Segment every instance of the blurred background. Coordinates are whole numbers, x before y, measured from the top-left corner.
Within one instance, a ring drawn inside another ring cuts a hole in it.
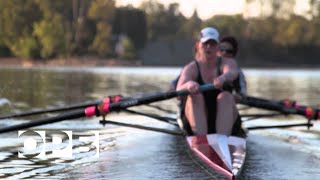
[[[102,62],[111,59],[115,61],[125,60],[135,65],[158,66],[180,66],[193,59],[192,48],[199,31],[206,26],[213,26],[219,29],[221,35],[233,35],[240,41],[240,50],[237,58],[240,65],[244,67],[313,67],[318,65],[320,41],[320,0],[226,0],[222,1],[216,0],[190,0],[186,1],[180,0],[96,0],[92,1],[80,0],[9,0],[0,0],[0,63],[10,62],[16,58],[33,60],[39,62],[47,62],[57,58],[66,61],[72,59],[98,59]]]

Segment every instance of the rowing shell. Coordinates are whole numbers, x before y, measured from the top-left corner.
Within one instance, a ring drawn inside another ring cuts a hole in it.
[[[239,175],[243,166],[245,160],[246,152],[246,142],[245,138],[243,138],[232,136],[227,137],[226,135],[216,134],[210,134],[206,135],[188,136],[186,138],[189,145],[193,152],[199,157],[206,163],[217,171],[223,174],[230,179],[236,179]]]

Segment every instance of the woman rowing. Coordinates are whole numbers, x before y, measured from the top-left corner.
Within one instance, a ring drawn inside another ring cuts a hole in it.
[[[218,61],[219,57],[217,56],[219,37],[219,33],[215,28],[207,27],[200,31],[199,38],[195,44],[195,60],[185,66],[182,71],[177,86],[177,90],[186,89],[192,94],[181,99],[181,117],[184,128],[189,135],[195,134],[196,135],[201,135],[211,133],[215,133],[227,135],[235,135],[242,131],[240,118],[237,112],[233,96],[230,92],[222,90],[224,82],[233,82],[238,76],[237,64],[233,58],[226,57],[221,59],[221,63],[218,67]],[[199,86],[206,83],[211,83],[218,89],[200,94],[199,90]],[[221,74],[217,73],[221,70]]]
[[[224,57],[235,58],[237,54],[238,50],[238,43],[235,37],[231,36],[226,36],[222,38],[221,37],[219,44],[219,49],[216,54],[220,57]],[[239,102],[241,98],[245,97],[247,94],[247,85],[245,76],[242,70],[238,66],[239,76],[232,82],[233,83],[228,85],[235,91],[233,91],[236,102]],[[179,80],[180,75],[179,75],[172,81],[171,81],[169,89],[171,90],[175,90],[177,86],[177,84]]]

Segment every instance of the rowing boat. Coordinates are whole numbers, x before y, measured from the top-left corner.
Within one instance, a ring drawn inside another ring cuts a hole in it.
[[[235,179],[239,176],[245,160],[246,154],[246,139],[241,137],[231,136],[227,137],[226,135],[216,134],[206,134],[208,135],[187,136],[186,139],[189,146],[194,153],[208,165],[217,171],[223,174],[230,179]]]

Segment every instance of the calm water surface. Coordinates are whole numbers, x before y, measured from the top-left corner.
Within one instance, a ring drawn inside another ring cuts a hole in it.
[[[37,127],[33,130],[41,130],[46,132],[46,140],[47,144],[43,144],[41,139],[30,131],[28,136],[18,137],[18,131],[0,134],[0,178],[15,179],[126,179],[223,179],[223,177],[212,170],[195,158],[188,149],[183,137],[166,134],[111,125],[103,126],[99,124],[100,117],[70,120]],[[125,96],[136,95],[147,92],[154,92],[167,89],[170,81],[179,73],[181,69],[171,68],[40,68],[31,69],[11,68],[3,68],[0,72],[0,111],[1,115],[74,104],[98,100],[106,96],[120,94]],[[293,128],[284,130],[276,129],[250,131],[248,139],[248,157],[243,172],[243,179],[317,179],[320,175],[320,126],[317,122],[314,127],[308,132],[305,127]],[[274,99],[292,99],[304,104],[318,106],[320,101],[320,70],[297,70],[247,69],[245,71],[248,81],[248,95]],[[175,127],[149,118],[123,113],[108,114],[107,119],[117,121],[167,129],[175,130]],[[35,152],[28,155],[35,155],[41,152],[45,146],[46,157],[41,159],[37,158],[18,158],[18,151],[22,152],[26,137],[38,137],[38,145]],[[303,118],[296,116],[265,118],[255,121],[248,121],[243,125],[248,126],[305,122]],[[72,158],[57,158],[52,156],[52,151],[62,149],[68,146],[69,142],[61,130],[72,131]],[[44,117],[56,115],[51,113],[41,116],[0,120],[0,128]],[[80,141],[80,137],[94,138],[91,131],[99,130],[99,157],[95,157],[97,149],[90,140],[86,142]],[[153,104],[167,109],[176,110],[176,99]],[[60,134],[63,140],[59,145],[52,144],[52,134]],[[146,106],[142,106],[134,110],[140,110],[144,112],[159,113],[158,111]],[[250,109],[241,112],[246,113],[256,112],[256,110]],[[82,147],[90,148],[87,152],[80,151]],[[161,115],[168,116],[168,112],[159,111]]]

